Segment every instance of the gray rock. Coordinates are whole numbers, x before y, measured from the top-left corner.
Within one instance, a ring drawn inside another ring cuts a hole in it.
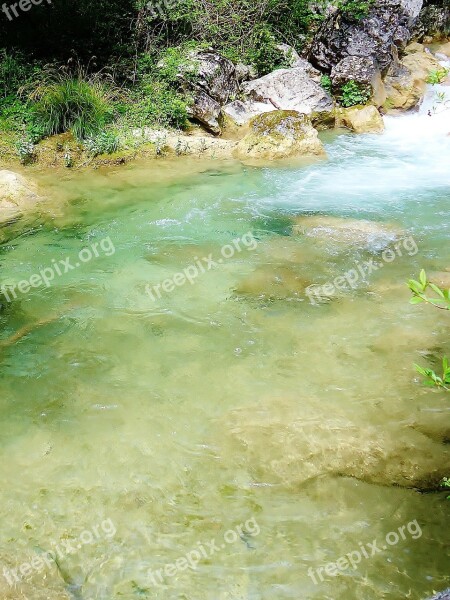
[[[436,594],[432,597],[427,600],[450,600],[450,588],[448,588],[442,592],[440,592]]]
[[[421,11],[419,17],[413,32],[413,39],[422,40],[426,35],[436,39],[448,37],[450,34],[450,5],[445,6],[427,5]]]
[[[181,88],[192,100],[189,112],[190,116],[198,120],[214,133],[218,134],[221,130],[218,121],[221,105],[225,104],[228,100],[238,92],[238,85],[235,66],[232,62],[213,50],[203,50],[190,53],[185,64],[180,67],[178,74]]]
[[[343,59],[349,56],[371,58],[376,62],[382,72],[386,71],[393,61],[398,55],[398,51],[403,49],[411,37],[413,28],[423,4],[423,0],[376,0],[368,15],[360,20],[355,19],[338,10],[332,13],[325,21],[315,36],[309,55],[310,60],[314,66],[328,72]]]
[[[236,125],[241,126],[245,125],[254,117],[260,114],[276,110],[272,104],[252,101],[248,100],[244,102],[239,100],[236,100],[222,107],[222,113]]]
[[[272,104],[275,109],[284,110],[294,110],[300,113],[322,118],[326,118],[333,112],[334,106],[333,100],[329,95],[316,81],[312,80],[302,67],[287,69],[279,69],[251,82],[246,83],[242,87],[244,94],[251,100],[267,104]]]
[[[251,65],[246,65],[242,63],[238,63],[235,68],[236,79],[239,83],[257,78],[257,73],[255,68]]]
[[[370,85],[379,71],[373,58],[369,57],[347,56],[340,61],[337,65],[333,66],[331,73],[331,79],[334,87],[337,89],[351,80],[364,85]]]

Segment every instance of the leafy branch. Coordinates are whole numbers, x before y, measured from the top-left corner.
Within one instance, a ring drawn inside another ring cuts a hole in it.
[[[413,295],[409,302],[412,304],[418,304],[424,302],[432,305],[442,310],[450,310],[450,289],[442,289],[428,280],[425,270],[423,268],[420,273],[418,281],[412,279],[408,281],[408,286]],[[435,370],[421,367],[420,365],[414,364],[416,371],[424,377],[426,385],[434,386],[450,392],[450,369],[447,357],[444,356],[442,362],[442,376],[436,374]],[[427,295],[428,288],[436,295],[432,296]]]

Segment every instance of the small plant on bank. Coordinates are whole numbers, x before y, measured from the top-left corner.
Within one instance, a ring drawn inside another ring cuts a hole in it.
[[[330,95],[332,92],[332,83],[331,79],[329,75],[324,74],[323,76],[322,74],[320,81],[321,87],[327,91]]]
[[[120,144],[118,135],[111,131],[103,131],[96,135],[97,136],[87,138],[82,144],[89,154],[95,157],[102,154],[112,154],[119,150]]]
[[[370,98],[371,94],[370,86],[361,85],[356,82],[352,80],[342,86],[341,91],[340,101],[343,107],[349,107],[359,105],[365,105]]]
[[[26,165],[34,161],[36,156],[35,151],[35,145],[31,140],[27,139],[22,139],[16,143],[16,150],[22,164]]]
[[[436,85],[441,83],[447,77],[450,72],[450,69],[446,68],[441,68],[443,69],[432,70],[430,71],[426,80],[428,84]]]
[[[443,310],[450,310],[450,289],[442,289],[428,280],[425,270],[422,269],[418,281],[412,279],[408,281],[408,286],[414,296],[410,299],[410,304],[418,304],[424,302]],[[414,365],[417,372],[426,378],[424,384],[450,391],[450,369],[447,357],[444,356],[442,363],[442,375],[438,375],[434,370],[422,367],[416,364]],[[430,296],[426,293],[429,288],[436,295]]]
[[[439,486],[445,489],[450,489],[450,478],[446,477],[444,477],[441,481]],[[447,500],[450,500],[450,494],[448,497],[447,495]]]

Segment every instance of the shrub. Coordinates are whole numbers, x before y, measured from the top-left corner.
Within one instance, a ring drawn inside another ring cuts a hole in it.
[[[49,83],[45,82],[37,87],[30,97],[37,100],[34,110],[37,125],[41,127],[45,135],[51,135],[65,132],[70,130],[76,138],[80,140],[97,134],[113,117],[111,98],[105,86],[97,80],[90,80],[62,75],[55,81]]]
[[[150,76],[146,76],[142,82],[139,90],[130,96],[129,101],[124,107],[124,117],[131,126],[138,127],[143,127],[152,125],[171,126],[179,128],[183,128],[187,125],[188,119],[187,103],[185,98],[178,92],[169,86],[166,82],[155,79]]]
[[[264,75],[272,71],[278,67],[284,66],[285,60],[284,54],[277,48],[277,42],[271,30],[265,25],[256,27],[249,41],[250,47],[246,54],[245,59],[253,65],[257,70],[259,75]]]
[[[359,20],[363,18],[368,15],[373,4],[374,4],[374,0],[340,0],[338,4],[338,9],[350,19]]]
[[[112,131],[102,131],[97,135],[86,139],[83,144],[88,153],[94,156],[97,156],[101,154],[111,154],[117,151],[120,145],[118,135]]]
[[[370,86],[361,85],[356,82],[352,80],[343,85],[341,89],[340,101],[343,107],[350,107],[355,105],[366,104],[370,98],[371,94]]]

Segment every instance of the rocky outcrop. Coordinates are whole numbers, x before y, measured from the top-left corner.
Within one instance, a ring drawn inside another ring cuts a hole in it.
[[[270,104],[248,100],[247,101],[235,100],[222,108],[222,116],[225,127],[234,125],[239,127],[247,125],[251,119],[263,113],[275,111],[277,109],[271,104]]]
[[[36,185],[20,175],[11,171],[5,170],[0,170],[0,224],[6,223],[20,216],[26,211],[32,209],[41,199]]]
[[[384,131],[384,123],[382,118],[376,107],[372,105],[368,106],[356,106],[340,109],[338,113],[338,124],[346,127],[357,133],[380,133]]]
[[[190,54],[185,64],[179,68],[178,76],[182,90],[192,99],[189,116],[196,119],[216,135],[221,132],[218,120],[222,106],[233,96],[238,93],[238,85],[235,66],[232,62],[213,50],[197,51]],[[241,72],[240,77],[246,77]]]
[[[385,108],[407,110],[413,108],[420,102],[424,95],[426,90],[426,81],[430,71],[440,69],[439,61],[420,44],[414,42],[406,50],[406,54],[401,61],[393,64],[390,68],[384,80],[386,96]]]
[[[309,55],[309,59],[313,65],[328,73],[346,57],[357,57],[373,59],[382,72],[386,71],[397,56],[399,51],[405,47],[411,36],[412,29],[422,7],[423,0],[376,0],[368,15],[358,21],[340,10],[334,11],[326,20],[315,36]]]
[[[422,9],[413,32],[414,38],[420,41],[430,42],[433,40],[438,40],[450,36],[450,5],[444,6],[440,6],[429,4]]]
[[[257,116],[251,121],[249,133],[239,142],[234,151],[234,156],[242,160],[251,159],[274,159],[313,155],[325,155],[324,147],[318,138],[317,131],[312,127],[310,119],[304,114],[293,111],[274,111]]]
[[[315,81],[309,75],[305,68],[302,66],[289,69],[280,69],[272,72],[260,78],[243,85],[243,92],[250,100],[270,105],[277,110],[290,110],[309,115],[314,122],[325,122],[334,120],[334,104],[332,99],[326,91]]]

